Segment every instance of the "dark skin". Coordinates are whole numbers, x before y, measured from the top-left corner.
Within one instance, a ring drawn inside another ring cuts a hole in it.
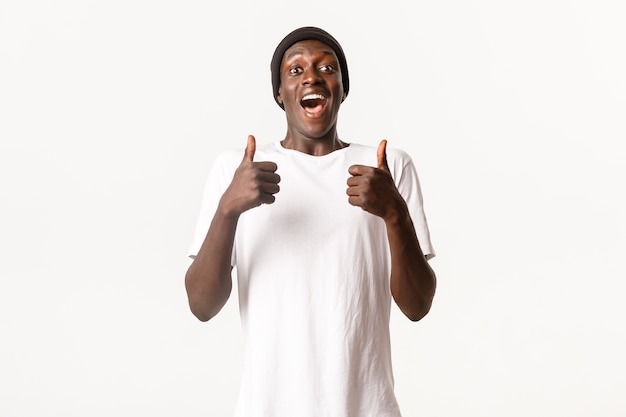
[[[280,176],[276,172],[278,168],[274,162],[254,160],[256,146],[255,137],[250,134],[242,161],[234,174],[233,180],[221,198],[204,242],[186,274],[185,281],[190,307],[198,319],[207,321],[217,314],[227,301],[232,290],[231,266],[230,261],[238,220],[241,214],[262,204],[272,204],[279,189]],[[283,147],[316,156],[324,155],[349,145],[340,140],[337,133],[338,114],[341,103],[345,98],[338,61],[333,49],[317,40],[306,40],[294,44],[285,52],[281,66],[281,83],[277,99],[284,105],[287,121],[287,134],[281,142]],[[411,321],[421,320],[430,310],[436,287],[436,276],[422,253],[406,203],[396,187],[387,165],[386,150],[387,141],[382,139],[377,151],[377,166],[352,165],[346,174],[348,202],[383,219],[386,226],[392,261],[390,289],[396,304]]]

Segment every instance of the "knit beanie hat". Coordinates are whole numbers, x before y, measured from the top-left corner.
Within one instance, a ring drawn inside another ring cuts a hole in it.
[[[345,96],[347,96],[349,88],[349,81],[347,65],[345,55],[341,46],[335,38],[327,32],[319,28],[310,26],[296,29],[287,35],[278,45],[273,55],[271,62],[271,72],[273,92],[275,100],[280,107],[284,109],[284,105],[278,101],[277,97],[279,93],[280,79],[280,68],[284,54],[292,45],[300,41],[307,40],[318,40],[330,46],[334,51],[338,59],[342,78],[342,82]]]

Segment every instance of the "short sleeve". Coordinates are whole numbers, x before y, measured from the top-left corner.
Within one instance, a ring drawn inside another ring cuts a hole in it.
[[[193,259],[197,254],[203,243],[217,208],[220,199],[224,192],[231,182],[237,165],[236,157],[241,157],[228,153],[223,153],[217,156],[210,171],[205,184],[202,198],[200,211],[198,215],[192,241],[188,250],[188,256]],[[233,254],[232,264],[234,265],[234,252]]]
[[[403,151],[395,151],[399,153],[399,157],[396,164],[392,167],[395,181],[399,191],[406,201],[415,228],[419,243],[423,253],[427,259],[433,258],[436,254],[431,242],[430,233],[424,208],[422,193],[417,171],[412,160],[408,154]]]

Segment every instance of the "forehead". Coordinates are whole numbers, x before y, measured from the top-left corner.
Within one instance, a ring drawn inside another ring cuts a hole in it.
[[[284,61],[293,57],[308,54],[315,54],[328,55],[332,57],[337,61],[337,57],[333,49],[333,48],[321,41],[315,40],[302,40],[291,45],[285,52],[283,56],[283,61]]]

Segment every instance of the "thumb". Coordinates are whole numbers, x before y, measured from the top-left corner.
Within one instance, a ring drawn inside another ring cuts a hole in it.
[[[387,163],[387,159],[386,150],[387,140],[383,139],[380,143],[378,147],[377,154],[377,167],[386,171],[389,172],[389,168]]]
[[[247,145],[244,153],[243,162],[253,162],[253,160],[256,148],[256,141],[254,136],[252,135],[248,135]]]

